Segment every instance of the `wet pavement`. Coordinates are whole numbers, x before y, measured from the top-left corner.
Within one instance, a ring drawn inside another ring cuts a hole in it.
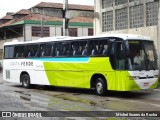
[[[106,95],[106,96],[101,97],[94,94],[94,90],[77,89],[61,88],[57,88],[46,86],[35,86],[30,89],[25,89],[20,85],[22,84],[9,83],[5,81],[3,81],[2,74],[0,74],[0,111],[160,111],[160,93],[159,89],[151,90],[146,90],[134,92],[117,92],[109,91]],[[60,117],[56,118],[46,118],[49,119],[71,119],[69,118],[63,118]],[[149,118],[143,117],[143,119],[153,119],[157,120],[160,119],[160,118],[154,117],[156,118]],[[105,118],[95,117],[94,119],[107,119]],[[124,119],[128,119],[132,120],[136,118],[125,118],[121,117]],[[74,119],[83,119],[81,118],[71,118]],[[82,118],[85,119],[92,119],[94,118]],[[41,118],[42,119],[47,119],[45,118]],[[39,119],[39,118],[35,118],[35,119]],[[139,119],[141,118],[137,118],[135,119]]]

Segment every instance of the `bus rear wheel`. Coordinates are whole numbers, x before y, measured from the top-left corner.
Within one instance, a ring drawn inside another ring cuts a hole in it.
[[[96,94],[100,96],[101,96],[105,95],[106,91],[106,85],[104,81],[105,80],[101,78],[97,78],[95,85]]]
[[[23,74],[21,79],[22,83],[22,86],[25,88],[29,88],[30,86],[30,78],[28,74],[24,74],[24,76]]]

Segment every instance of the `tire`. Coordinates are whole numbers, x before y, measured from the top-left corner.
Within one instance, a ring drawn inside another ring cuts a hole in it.
[[[31,84],[30,83],[30,78],[28,74],[24,74],[23,76],[22,74],[22,81],[21,79],[22,83],[22,86],[25,88],[30,88]]]
[[[104,79],[100,78],[97,78],[95,85],[95,90],[97,95],[102,96],[104,96],[106,92],[106,85]]]

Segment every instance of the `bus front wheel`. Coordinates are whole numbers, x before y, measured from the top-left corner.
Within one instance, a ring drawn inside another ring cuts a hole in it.
[[[103,79],[101,78],[97,78],[95,85],[96,94],[100,96],[101,96],[105,95],[106,91],[106,85]]]
[[[21,79],[22,83],[22,86],[25,88],[29,88],[30,86],[30,78],[28,74],[24,74],[22,77],[22,81]]]

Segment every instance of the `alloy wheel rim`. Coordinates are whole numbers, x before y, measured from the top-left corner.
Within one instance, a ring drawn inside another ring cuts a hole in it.
[[[98,82],[96,86],[97,90],[98,93],[102,93],[103,87],[102,83],[100,82]]]
[[[25,76],[24,81],[24,86],[27,86],[28,84],[28,80]]]

